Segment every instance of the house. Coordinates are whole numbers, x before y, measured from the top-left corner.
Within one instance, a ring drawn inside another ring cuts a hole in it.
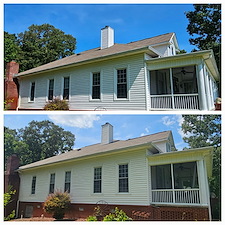
[[[55,97],[67,100],[69,104],[70,110],[213,110],[215,101],[218,96],[218,90],[217,83],[219,80],[219,74],[212,50],[199,51],[186,54],[178,54],[179,48],[175,33],[169,33],[125,44],[118,44],[114,43],[114,31],[111,27],[107,26],[101,30],[101,47],[96,48],[79,53],[20,73],[14,73],[14,78],[17,78],[19,85],[19,96],[17,109],[22,110],[39,110],[43,108],[47,102],[51,101]]]
[[[171,130],[126,140],[113,140],[113,126],[107,123],[102,126],[102,138],[101,143],[88,146],[26,165],[18,168],[18,172],[20,179],[19,197],[17,203],[17,217],[23,216],[28,217],[46,215],[43,211],[43,203],[48,195],[56,190],[67,191],[70,193],[72,200],[72,207],[67,217],[71,218],[86,217],[93,214],[93,210],[99,202],[107,206],[109,210],[118,207],[124,210],[127,214],[135,219],[158,220],[207,220],[211,219],[208,180],[211,175],[212,167],[212,147],[207,147],[180,151],[176,151]],[[140,217],[143,215],[148,215],[145,217]]]

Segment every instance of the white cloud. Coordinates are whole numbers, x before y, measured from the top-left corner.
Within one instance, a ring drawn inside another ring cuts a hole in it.
[[[99,116],[90,114],[86,114],[88,115],[48,115],[49,118],[55,123],[60,125],[64,125],[72,127],[83,128],[92,128],[93,126],[94,121],[98,121],[100,118]]]
[[[170,126],[176,123],[176,121],[174,117],[164,116],[163,118],[162,116],[162,121],[164,125],[169,126]]]

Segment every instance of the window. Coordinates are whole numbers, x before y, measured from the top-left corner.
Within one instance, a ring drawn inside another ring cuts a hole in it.
[[[50,180],[49,193],[54,193],[55,181],[55,173],[51,174],[50,175]]]
[[[64,81],[63,96],[64,101],[65,100],[69,100],[69,88],[70,78],[68,77],[64,77]]]
[[[31,192],[31,194],[35,194],[36,186],[36,176],[33,176],[32,179]]]
[[[118,69],[117,72],[117,98],[127,98],[127,70],[125,69]]]
[[[128,192],[129,188],[128,190],[128,164],[123,164],[125,165],[119,165],[119,192]]]
[[[49,82],[48,96],[48,100],[53,100],[54,85],[54,79],[50,79]]]
[[[92,80],[92,99],[100,99],[100,74],[99,72],[97,73],[93,73]]]
[[[33,82],[31,83],[30,96],[30,101],[34,101],[35,91],[35,82]]]
[[[65,174],[65,183],[64,190],[66,193],[66,190],[69,194],[70,192],[71,178],[71,171],[66,171]]]
[[[101,189],[102,177],[102,168],[100,167],[98,168],[94,168],[94,193],[101,193]]]

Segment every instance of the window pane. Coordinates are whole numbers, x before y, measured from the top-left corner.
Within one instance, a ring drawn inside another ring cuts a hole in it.
[[[126,69],[121,69],[117,70],[117,98],[127,98],[127,74]]]
[[[55,179],[55,174],[51,174],[50,176],[50,180],[49,193],[54,193]]]
[[[156,95],[171,94],[170,75],[170,70],[168,69],[162,69],[164,70],[160,70],[150,71],[150,89],[151,95]]]
[[[196,162],[190,162],[186,163],[182,163],[174,164],[173,170],[174,168],[174,185],[176,189],[196,188],[198,188],[199,187],[198,182],[197,166]]]
[[[102,178],[102,168],[100,167],[98,168],[94,168],[94,193],[101,193],[101,184],[102,180],[101,182]]]
[[[49,87],[48,96],[48,100],[53,100],[53,96],[54,84],[54,79],[50,79],[52,80],[49,80]]]
[[[93,77],[92,88],[92,99],[100,99],[100,73],[93,73]]]
[[[129,191],[128,186],[128,164],[123,164],[125,165],[119,165],[119,192],[127,192]]]
[[[32,185],[31,190],[31,194],[35,194],[36,184],[36,177],[35,175],[32,179]]]
[[[30,101],[34,101],[34,97],[35,87],[35,82],[32,82],[31,87],[30,97]]]
[[[65,77],[64,80],[64,84],[63,95],[63,99],[68,100],[69,98],[69,80],[70,82],[69,77]]]
[[[152,189],[171,189],[172,187],[171,169],[171,165],[169,163],[168,165],[154,166],[151,167]]]
[[[66,173],[65,171],[65,181],[64,190],[66,193],[66,190],[69,194],[70,192],[71,178],[71,171],[67,171]]]

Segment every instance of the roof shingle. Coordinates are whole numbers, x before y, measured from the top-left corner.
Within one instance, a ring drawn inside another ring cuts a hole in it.
[[[125,140],[115,141],[111,143],[107,144],[96,144],[84,147],[80,149],[73,150],[68,152],[39,161],[23,166],[20,167],[19,170],[22,170],[46,165],[75,159],[83,157],[91,156],[97,154],[101,154],[117,150],[130,148],[133,147],[158,141],[168,139],[169,135],[170,135],[171,131],[163,131],[165,132],[161,132],[154,134],[148,135],[136,138]]]

